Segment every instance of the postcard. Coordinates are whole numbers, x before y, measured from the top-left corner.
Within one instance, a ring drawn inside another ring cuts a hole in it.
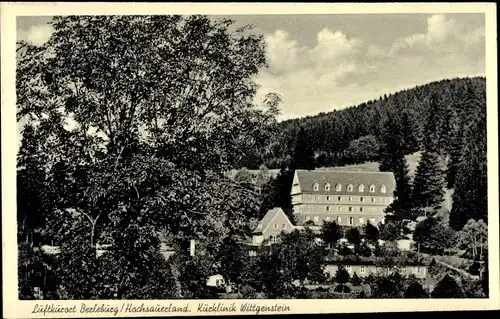
[[[499,274],[496,5],[489,3],[282,3],[10,3],[2,3],[2,202],[3,298],[6,318],[46,318],[347,313],[499,309]]]

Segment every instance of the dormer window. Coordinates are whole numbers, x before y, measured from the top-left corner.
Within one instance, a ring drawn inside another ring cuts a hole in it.
[[[386,193],[386,189],[385,185],[382,185],[380,190],[381,192],[382,193]]]
[[[319,190],[319,186],[316,182],[313,186],[314,191],[318,191]]]
[[[376,186],[372,185],[370,187],[370,192],[373,193],[375,192],[375,187]]]
[[[330,191],[330,184],[327,183],[325,186],[325,191]]]
[[[342,190],[342,185],[338,184],[336,186],[336,191],[339,192]]]
[[[347,190],[348,192],[352,192],[353,190],[353,185],[349,184],[347,188]]]
[[[358,190],[360,192],[364,192],[364,185],[359,185]]]

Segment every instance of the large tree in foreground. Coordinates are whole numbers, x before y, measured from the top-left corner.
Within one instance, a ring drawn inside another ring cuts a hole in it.
[[[24,180],[35,180],[38,188],[41,182],[50,201],[48,216],[48,231],[61,243],[73,243],[79,247],[61,245],[61,278],[74,277],[62,296],[70,299],[115,298],[161,298],[157,293],[171,284],[171,273],[159,263],[157,233],[161,230],[173,235],[173,242],[196,238],[209,243],[208,252],[213,253],[229,232],[243,238],[250,227],[247,218],[257,215],[258,196],[224,177],[224,173],[243,156],[241,150],[262,146],[272,136],[277,110],[273,97],[267,99],[269,108],[257,108],[253,102],[257,87],[253,79],[260,68],[266,65],[263,38],[240,30],[230,31],[232,21],[193,16],[80,16],[54,17],[52,23],[55,32],[42,47],[19,42],[17,53],[17,116],[22,127],[23,143],[34,146],[28,157],[36,158],[45,176],[40,179],[30,172]],[[109,241],[113,247],[106,257],[93,258],[96,244],[104,240]],[[19,214],[22,219],[33,214],[32,204]],[[33,185],[24,183],[19,191],[28,194]],[[101,282],[93,290],[85,286],[93,282]],[[148,272],[130,265],[147,265]],[[82,261],[87,262],[87,267],[74,266]],[[21,162],[18,169],[25,169]]]

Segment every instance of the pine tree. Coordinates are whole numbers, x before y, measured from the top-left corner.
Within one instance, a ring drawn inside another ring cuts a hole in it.
[[[292,223],[295,223],[295,218],[293,214],[292,203],[290,192],[294,174],[294,172],[285,168],[282,168],[275,177],[271,177],[267,183],[263,185],[261,194],[262,193],[263,195],[259,213],[262,218],[267,212],[267,211],[275,207],[281,207]]]
[[[315,165],[314,160],[314,153],[309,143],[308,138],[305,131],[303,127],[301,127],[297,134],[292,166],[293,170],[298,169],[314,170]]]
[[[380,171],[389,171],[394,173],[396,185],[394,193],[395,201],[387,208],[386,212],[392,214],[394,219],[399,220],[404,219],[411,209],[411,204],[410,200],[411,190],[410,179],[408,174],[409,170],[405,157],[404,134],[401,120],[394,116],[389,116],[385,124],[381,150],[379,167]]]
[[[402,113],[402,129],[404,145],[404,154],[410,154],[417,151],[419,146],[418,141],[416,134],[417,130],[414,124],[410,118],[407,112]]]
[[[457,168],[457,172],[455,182],[455,190],[453,196],[453,204],[450,216],[450,226],[456,230],[460,230],[466,224],[469,219],[477,220],[482,219],[487,222],[488,213],[487,208],[487,175],[486,152],[486,117],[485,100],[479,100],[470,86],[467,88],[466,97],[464,102],[467,110],[464,121],[464,143]]]
[[[424,139],[424,150],[421,159],[417,168],[413,184],[412,197],[412,204],[414,208],[431,208],[435,210],[439,209],[444,197],[444,191],[445,181],[444,170],[441,165],[441,159],[439,155],[439,139],[437,127],[439,120],[437,115],[439,108],[439,104],[437,101],[437,97],[433,95],[430,100],[430,110],[426,127],[426,135]]]

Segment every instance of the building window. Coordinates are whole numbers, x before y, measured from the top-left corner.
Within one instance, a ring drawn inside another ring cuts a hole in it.
[[[364,197],[360,197],[360,201],[363,202],[364,202]]]
[[[340,205],[338,208],[339,213],[340,212],[342,211],[342,207]]]
[[[405,274],[406,274],[407,271],[406,268],[403,267],[401,270],[402,273]]]
[[[352,197],[349,197],[349,201],[352,201]]]
[[[360,207],[359,210],[361,212],[363,212],[363,207]]]
[[[375,202],[375,198],[373,197],[371,197],[371,202]]]
[[[282,224],[282,228],[285,229],[286,229],[286,224]]]
[[[382,185],[381,188],[381,193],[386,193],[386,189],[385,185]]]
[[[361,266],[360,268],[360,272],[363,273],[365,273],[365,269],[366,271],[365,266]]]
[[[310,220],[310,217],[308,216],[306,216],[305,219],[306,222]]]
[[[349,224],[352,225],[353,225],[353,219],[354,221],[353,217],[349,217]]]
[[[372,185],[370,187],[370,192],[373,193],[375,192],[375,187],[376,186]]]
[[[319,190],[319,186],[316,182],[313,186],[314,191],[318,191]]]
[[[417,273],[421,273],[421,267],[416,267],[417,271]]]
[[[351,208],[350,206],[348,209],[349,212],[352,212],[353,210],[352,206]]]
[[[360,192],[364,192],[364,185],[360,184],[362,185],[359,185],[358,190]]]
[[[342,201],[342,196],[339,196],[338,199],[338,201]]]
[[[341,216],[337,216],[337,222],[340,223],[341,223],[341,219],[342,221]]]
[[[328,206],[326,206],[326,211],[330,211],[330,207]]]
[[[352,266],[348,265],[346,267],[347,272],[351,273],[349,272],[351,272],[351,267]]]
[[[336,191],[339,192],[342,190],[342,186],[339,184],[337,184],[336,187]]]
[[[326,184],[325,187],[325,191],[330,191],[330,184]]]
[[[352,192],[353,190],[353,185],[349,184],[347,188],[347,190],[348,192]]]
[[[364,223],[364,218],[360,217],[359,219],[359,223],[362,224]]]
[[[327,216],[326,219],[326,221],[330,221],[330,216]]]
[[[328,201],[330,201],[330,196],[327,196],[326,199]]]
[[[277,229],[278,228],[278,224],[274,224],[274,229]]]

